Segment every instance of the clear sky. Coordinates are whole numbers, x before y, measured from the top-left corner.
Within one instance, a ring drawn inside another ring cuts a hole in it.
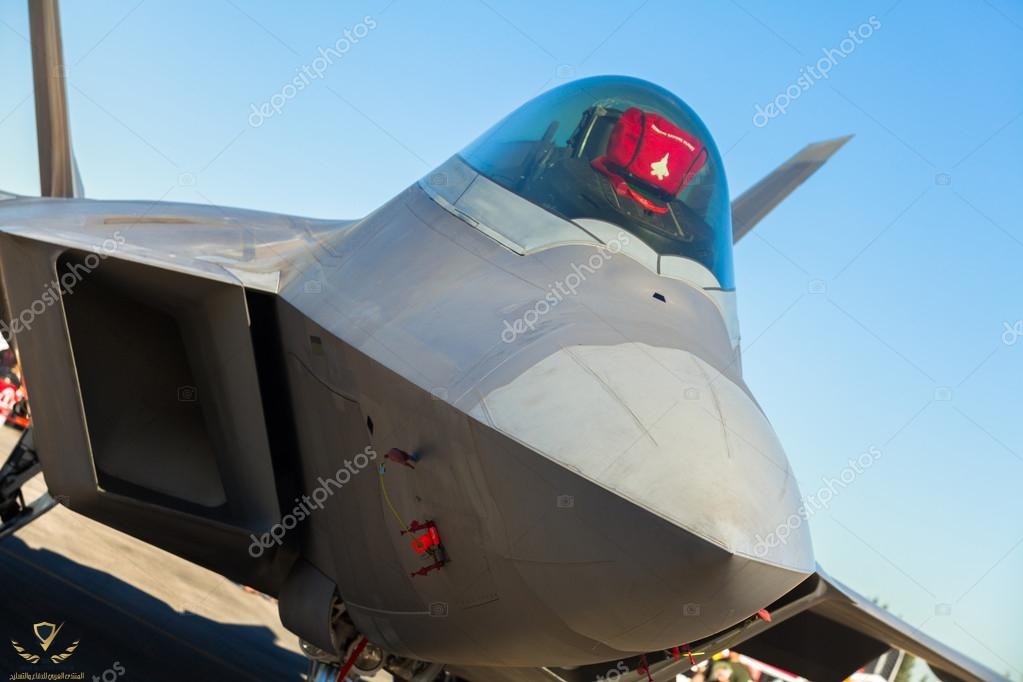
[[[1018,205],[1023,176],[1023,5],[1009,0],[901,1],[785,4],[751,0],[576,2],[472,0],[438,3],[389,0],[283,3],[242,0],[115,0],[101,3],[67,0],[62,3],[74,143],[88,196],[208,202],[322,217],[355,217],[365,214],[440,163],[517,105],[564,80],[611,72],[647,78],[676,92],[696,109],[719,141],[735,196],[807,143],[853,132],[855,139],[737,247],[735,260],[747,379],[785,443],[804,495],[815,493],[859,454],[875,446],[882,456],[809,519],[819,562],[832,574],[868,596],[876,596],[901,618],[1017,680],[1023,680],[1023,238]],[[0,10],[0,188],[30,194],[38,192],[25,2],[1,0]],[[298,93],[284,86],[341,39],[344,52]],[[754,120],[757,111],[790,90],[786,113]],[[828,50],[834,59],[826,79],[807,72]],[[281,94],[274,116],[253,116],[253,109]]]

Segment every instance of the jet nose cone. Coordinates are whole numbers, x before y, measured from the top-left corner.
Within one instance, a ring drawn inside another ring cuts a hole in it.
[[[635,342],[609,346],[570,346],[550,355],[507,384],[488,393],[473,415],[581,476],[730,553],[799,572],[812,573],[814,563],[808,528],[800,512],[800,494],[783,450],[769,422],[746,391],[694,355],[678,348],[659,348]]]

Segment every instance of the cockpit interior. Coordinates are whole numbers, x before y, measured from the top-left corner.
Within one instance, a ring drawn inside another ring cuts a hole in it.
[[[463,151],[460,156],[473,169],[498,185],[568,221],[596,220],[615,225],[637,237],[660,256],[674,256],[697,262],[711,273],[720,289],[733,290],[731,221],[727,186],[718,150],[704,124],[687,105],[671,93],[645,81],[624,77],[599,77],[578,81],[555,89],[519,108]]]

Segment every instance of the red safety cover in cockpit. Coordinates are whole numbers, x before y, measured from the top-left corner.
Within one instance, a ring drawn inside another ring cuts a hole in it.
[[[670,195],[676,195],[695,175],[705,164],[707,157],[706,150],[696,137],[680,129],[663,116],[631,107],[621,115],[610,135],[605,161],[627,172],[631,179],[661,190]]]

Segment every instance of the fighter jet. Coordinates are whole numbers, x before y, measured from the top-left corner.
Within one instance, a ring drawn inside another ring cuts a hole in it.
[[[0,203],[0,265],[7,317],[30,391],[32,430],[4,470],[5,534],[15,531],[57,501],[78,513],[278,598],[281,622],[302,639],[314,681],[385,669],[401,680],[594,680],[613,667],[622,680],[666,680],[726,647],[820,682],[840,681],[893,646],[924,658],[944,680],[993,680],[999,676],[909,627],[831,578],[816,565],[799,490],[782,445],[743,377],[732,246],[849,139],[845,137],[808,146],[731,202],[720,152],[699,116],[674,93],[636,78],[606,76],[564,84],[528,102],[429,174],[362,219],[327,221],[230,208],[147,201],[85,200],[71,148],[56,1],[30,1],[42,198],[5,195]],[[41,465],[51,493],[28,505],[11,492]]]

